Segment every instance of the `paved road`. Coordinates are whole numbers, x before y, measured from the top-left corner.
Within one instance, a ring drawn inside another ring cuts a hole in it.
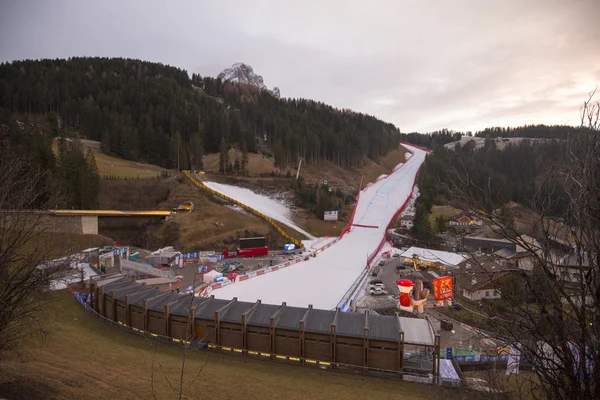
[[[432,317],[432,321],[435,329],[437,329],[440,335],[441,343],[441,348],[450,347],[461,347],[459,348],[471,347],[475,350],[481,350],[482,347],[486,347],[486,343],[482,343],[481,339],[492,337],[491,333],[479,329],[463,323],[445,315],[440,313],[434,309],[430,308],[425,310],[426,313]],[[442,330],[439,321],[442,319],[450,320],[453,324],[453,332],[444,330]]]

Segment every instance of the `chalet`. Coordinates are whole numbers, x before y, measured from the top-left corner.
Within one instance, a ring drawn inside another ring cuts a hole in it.
[[[509,269],[503,265],[487,261],[475,261],[471,259],[459,264],[460,271],[455,272],[457,292],[462,296],[470,300],[493,299],[497,299],[501,298],[501,294],[498,290],[506,279],[510,274]]]
[[[401,218],[400,223],[400,227],[408,230],[412,229],[414,225],[413,218],[413,216],[409,215],[403,215]]]
[[[581,282],[585,280],[585,277],[593,263],[590,263],[589,255],[582,252],[582,254],[566,254],[557,251],[551,250],[548,257],[552,265],[554,275],[568,286],[578,286]]]
[[[468,230],[478,228],[483,225],[483,220],[477,217],[471,212],[466,211],[458,214],[448,219],[448,224],[451,229],[462,230]]]
[[[514,250],[510,248],[501,248],[493,253],[494,259],[498,262],[517,267],[523,270],[529,271],[533,270],[535,259],[535,254],[541,255],[542,251],[542,245],[534,238],[523,234],[520,238],[521,244],[517,243]]]

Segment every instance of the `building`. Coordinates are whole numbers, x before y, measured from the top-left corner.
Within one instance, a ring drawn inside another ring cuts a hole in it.
[[[148,261],[152,266],[157,267],[172,267],[177,265],[180,252],[175,251],[172,246],[167,246],[169,247],[162,248],[151,253],[148,257]]]
[[[563,284],[578,287],[581,282],[585,280],[585,276],[590,268],[590,261],[587,254],[581,254],[581,256],[572,253],[566,254],[552,250],[549,253],[549,260],[553,269],[553,272],[556,278],[564,282]]]
[[[448,224],[451,229],[460,230],[470,230],[482,227],[483,225],[483,220],[479,218],[472,213],[467,211],[458,214],[448,219]]]
[[[439,376],[440,337],[427,319],[377,315],[373,313],[361,313],[343,312],[339,309],[323,310],[288,306],[284,303],[279,305],[237,301],[236,297],[230,300],[186,296],[175,292],[163,292],[150,285],[143,285],[114,273],[91,281],[91,309],[108,319],[135,331],[194,343],[200,341],[207,343],[210,348],[262,359],[284,360],[301,364],[368,373],[385,371],[393,376],[402,376],[402,372]]]
[[[455,273],[456,279],[456,291],[463,297],[470,300],[476,301],[484,299],[497,299],[501,298],[501,294],[498,290],[511,273],[506,266],[492,262],[486,261],[477,261],[470,259],[459,264],[460,270]]]
[[[408,230],[412,229],[414,225],[414,217],[411,215],[403,215],[401,218],[400,223],[400,227],[405,229]]]
[[[465,249],[472,251],[477,251],[490,254],[495,252],[501,249],[507,249],[513,252],[516,252],[516,244],[506,239],[498,238],[491,238],[480,236],[469,235],[462,238],[462,244]]]

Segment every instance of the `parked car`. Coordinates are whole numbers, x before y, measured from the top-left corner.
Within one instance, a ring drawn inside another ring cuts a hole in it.
[[[383,260],[382,259],[379,263],[379,266],[384,266],[385,265],[385,261]]]
[[[394,253],[392,257],[396,258],[400,256],[400,254],[398,253]]]
[[[384,282],[378,279],[375,279],[370,281],[368,286],[370,290],[372,288],[378,287],[383,289],[384,287]]]
[[[388,293],[381,287],[371,287],[369,290],[369,294],[374,295],[383,295]]]
[[[441,322],[441,328],[445,330],[450,331],[453,329],[453,323],[450,321],[446,319],[443,319],[439,322]]]

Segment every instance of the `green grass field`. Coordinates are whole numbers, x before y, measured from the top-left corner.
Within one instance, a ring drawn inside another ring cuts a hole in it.
[[[94,154],[100,176],[111,175],[123,178],[149,178],[159,176],[163,171],[167,171],[174,175],[175,171],[171,171],[155,165],[131,161],[105,154],[100,149],[100,143],[95,141],[87,140],[81,140],[85,149],[90,148]],[[55,141],[52,146],[54,152],[58,153],[58,143]]]
[[[108,326],[89,315],[69,292],[50,294],[52,300],[43,322],[44,340],[38,335],[22,346],[21,358],[11,355],[0,360],[0,397],[12,399],[152,399],[152,372],[153,348],[173,386],[179,387],[179,374],[183,349],[172,345],[159,344]],[[449,396],[441,396],[446,390],[436,386],[422,385],[392,380],[353,375],[215,353],[190,351],[184,376],[184,397],[190,399],[360,399],[368,398],[387,399],[440,399]],[[154,368],[154,392],[157,399],[177,398],[155,361]],[[196,375],[206,361],[205,367],[195,380]]]
[[[445,220],[461,212],[461,210],[454,208],[450,206],[439,206],[433,205],[429,217],[430,224],[434,225],[437,217],[442,216]]]

